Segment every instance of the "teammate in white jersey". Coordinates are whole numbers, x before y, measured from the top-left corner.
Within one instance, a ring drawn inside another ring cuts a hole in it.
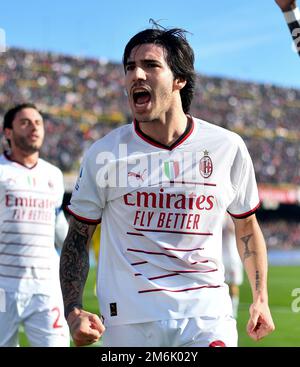
[[[228,285],[233,309],[233,315],[236,319],[238,315],[239,299],[239,288],[243,281],[243,266],[237,248],[236,242],[234,225],[232,220],[227,213],[224,218],[222,236],[222,245],[223,261],[225,269],[225,281]]]
[[[62,172],[55,166],[39,158],[39,151],[42,145],[44,137],[44,128],[43,119],[35,105],[27,103],[16,106],[5,113],[3,131],[9,145],[9,152],[5,152],[0,158],[0,229],[1,233],[0,246],[0,346],[18,346],[18,328],[22,323],[31,345],[40,347],[69,346],[70,339],[68,327],[65,320],[59,278],[59,258],[54,245],[55,237],[57,244],[63,241],[67,233],[68,225],[61,208],[64,189]]]
[[[84,158],[77,183],[73,191],[69,210],[72,215],[69,231],[63,247],[60,264],[60,275],[67,321],[76,346],[90,344],[98,340],[103,333],[103,346],[161,346],[237,346],[236,322],[233,317],[228,287],[224,282],[224,268],[222,262],[222,223],[226,209],[233,216],[237,235],[237,241],[252,288],[253,298],[247,331],[255,341],[270,333],[274,328],[267,297],[267,263],[265,243],[254,213],[259,205],[259,201],[252,162],[245,145],[238,135],[188,115],[195,84],[194,55],[182,29],[145,29],[130,40],[124,51],[125,85],[134,119],[132,124],[118,128],[92,145]],[[89,269],[88,246],[96,224],[101,221],[101,241],[98,271],[98,295],[103,319],[84,310],[82,296]]]

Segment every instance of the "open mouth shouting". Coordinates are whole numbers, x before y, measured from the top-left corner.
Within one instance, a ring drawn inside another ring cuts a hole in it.
[[[136,87],[132,89],[132,97],[134,106],[137,112],[141,112],[146,110],[149,106],[151,101],[151,93],[146,88],[142,87]]]

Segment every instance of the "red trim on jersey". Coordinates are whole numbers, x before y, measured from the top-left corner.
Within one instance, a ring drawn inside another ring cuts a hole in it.
[[[155,252],[143,250],[139,249],[127,248],[127,251],[134,252],[143,253],[153,255],[168,256],[166,257],[177,258],[178,260],[178,257],[174,255],[170,255],[165,253],[159,252]],[[197,261],[189,264],[191,264],[191,265],[207,263],[210,261],[208,260],[205,260],[201,261]],[[147,263],[147,261],[138,263],[135,263],[130,265],[135,265],[140,264]]]
[[[4,155],[7,160],[11,162],[16,163],[20,165],[25,168],[29,169],[30,170],[36,167],[38,163],[38,159],[37,161],[32,167],[28,167],[25,165],[21,163],[10,158],[7,154],[7,152],[4,152]]]
[[[187,114],[188,122],[187,127],[185,131],[172,145],[168,146],[159,142],[145,134],[140,128],[139,126],[139,122],[135,119],[133,123],[134,125],[134,130],[137,135],[143,140],[149,144],[150,144],[158,148],[162,148],[170,151],[174,149],[180,145],[185,142],[192,133],[194,130],[194,122],[192,116],[188,115]]]
[[[217,267],[216,269],[204,270],[170,270],[171,272],[175,272],[180,274],[183,273],[183,274],[186,273],[203,273],[214,272],[218,270]]]
[[[66,206],[66,210],[73,216],[78,220],[85,223],[92,224],[97,224],[101,223],[101,218],[97,220],[93,219],[86,218],[78,215],[71,210],[68,206]]]
[[[154,280],[164,278],[170,277],[177,276],[180,274],[178,273],[171,273],[173,274],[168,274],[160,276],[156,276],[148,278],[148,280]]]
[[[240,219],[246,218],[255,213],[261,205],[261,202],[259,202],[258,205],[251,210],[245,213],[240,214],[236,214],[230,213],[228,210],[228,212],[231,216],[235,218]]]
[[[204,182],[188,181],[181,180],[183,181],[177,180],[171,180],[169,181],[160,181],[159,184],[167,183],[174,184],[178,184],[193,185],[210,186],[216,187],[217,185],[218,184]]]
[[[157,252],[146,251],[137,249],[127,248],[127,251],[142,253],[144,253],[152,255],[158,255],[165,256],[173,258],[177,258],[176,256],[163,253]]]
[[[173,292],[175,293],[189,291],[194,290],[198,290],[204,288],[218,288],[222,286],[218,285],[214,285],[216,286],[210,285],[206,285],[202,286],[189,288],[187,288],[176,290],[169,289],[165,288],[151,289],[138,291],[138,293],[142,293],[157,292],[162,291]]]
[[[148,229],[138,228],[134,228],[135,230],[143,232],[155,232],[166,233],[181,234],[198,235],[205,235],[210,236],[208,235],[213,235],[213,233],[206,233],[188,232],[180,231],[166,230]]]
[[[140,265],[148,263],[147,261],[142,261],[138,262],[130,264],[131,265],[133,266]]]
[[[172,271],[172,273],[163,275],[153,276],[146,279],[150,280],[153,280],[170,277],[177,276],[181,274],[182,273],[203,273],[214,272],[218,270],[219,269],[211,269],[213,270],[203,271],[175,271],[177,270]],[[138,273],[135,274],[135,276],[141,276],[144,274]]]
[[[173,251],[191,252],[192,251],[204,250],[204,248],[199,248],[187,249],[171,248],[163,247],[164,250]]]
[[[189,264],[193,265],[198,264],[207,263],[210,261],[208,260],[205,260],[201,261],[197,261]]]
[[[131,235],[140,236],[145,236],[141,233],[127,232],[127,234]]]

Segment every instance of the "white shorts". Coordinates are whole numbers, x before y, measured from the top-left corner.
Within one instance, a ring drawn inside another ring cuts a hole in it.
[[[151,322],[134,324],[107,326],[103,336],[103,346],[106,347],[219,347],[223,346],[236,347],[238,338],[235,319],[230,316],[223,316],[218,318],[208,317],[204,317],[170,320],[163,320]]]
[[[70,343],[69,329],[64,316],[63,306],[61,296],[56,297],[39,294],[29,294],[17,292],[8,292],[1,289],[0,331],[0,347],[15,347],[19,345],[18,337],[19,327],[23,323],[25,332],[32,347],[68,347]]]

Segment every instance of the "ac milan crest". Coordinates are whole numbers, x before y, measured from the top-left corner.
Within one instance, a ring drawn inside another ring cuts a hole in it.
[[[201,159],[199,163],[199,170],[202,177],[206,178],[210,177],[213,171],[213,164],[211,159],[208,154],[210,153],[206,150],[204,151],[204,155]]]

